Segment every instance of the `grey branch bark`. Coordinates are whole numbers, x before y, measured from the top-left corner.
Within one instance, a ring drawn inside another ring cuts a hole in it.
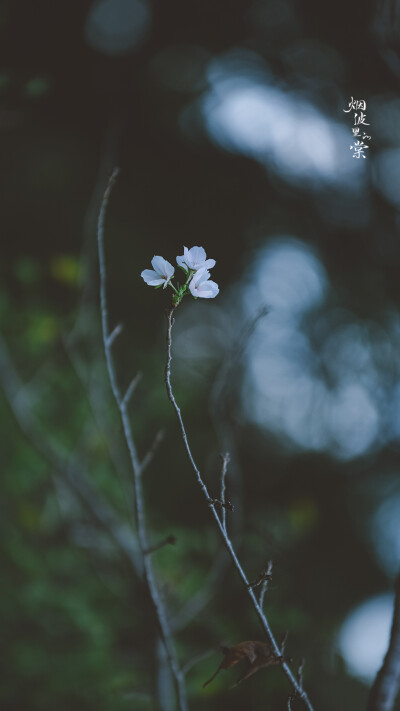
[[[224,453],[226,454],[221,455],[222,462],[221,473],[221,491],[220,495],[222,506],[221,517],[222,515],[222,524],[225,531],[226,529],[226,512],[225,503],[226,483],[226,479],[227,469],[230,459],[229,453]]]
[[[371,690],[368,702],[367,711],[391,711],[393,708],[400,689],[400,573],[395,581],[395,599],[392,623],[389,646],[382,666],[378,673]]]
[[[160,635],[165,648],[169,667],[174,681],[174,685],[180,711],[187,711],[186,693],[183,675],[179,667],[172,639],[172,635],[163,602],[159,593],[152,566],[150,556],[146,555],[148,548],[144,504],[141,475],[142,467],[137,453],[128,412],[128,397],[123,397],[119,388],[112,353],[112,339],[110,339],[108,308],[106,290],[106,266],[104,246],[104,233],[105,219],[108,201],[119,170],[114,170],[105,192],[99,216],[97,233],[100,277],[100,301],[104,350],[111,387],[120,414],[125,437],[131,461],[135,494],[135,514],[139,546],[143,563],[145,583],[152,603]]]
[[[189,461],[194,472],[197,483],[205,499],[219,531],[226,549],[250,598],[256,614],[269,642],[272,650],[276,656],[280,656],[280,649],[273,634],[268,621],[252,589],[242,566],[237,556],[230,539],[214,507],[209,507],[208,503],[211,497],[193,457],[189,443],[181,412],[173,393],[171,382],[172,340],[172,329],[174,322],[174,312],[177,307],[173,306],[169,311],[167,317],[168,322],[167,329],[167,355],[165,371],[165,380],[168,397],[176,413],[184,444]],[[295,677],[287,663],[283,661],[282,668],[291,685],[296,697],[301,698],[308,711],[314,711],[307,694]]]

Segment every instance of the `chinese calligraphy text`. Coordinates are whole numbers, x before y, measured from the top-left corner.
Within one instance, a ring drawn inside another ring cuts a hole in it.
[[[366,106],[366,101],[363,99],[355,99],[352,96],[348,104],[348,109],[343,109],[344,112],[348,113],[353,111],[354,123],[352,129],[353,136],[357,139],[350,147],[353,152],[353,158],[366,158],[365,151],[370,148],[364,141],[371,141],[371,136],[366,133],[363,128],[371,125],[367,123]]]

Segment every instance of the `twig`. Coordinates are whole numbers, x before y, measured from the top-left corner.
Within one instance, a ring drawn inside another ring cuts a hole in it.
[[[222,519],[222,524],[224,529],[226,530],[226,515],[225,502],[226,480],[227,468],[230,460],[230,456],[228,452],[224,453],[226,454],[221,455],[222,462],[221,473],[221,494],[220,494],[222,505],[222,513],[221,511]]]
[[[156,435],[153,442],[150,447],[148,451],[142,460],[140,466],[141,472],[142,474],[151,462],[158,448],[162,442],[165,436],[165,430],[161,428]]]
[[[108,337],[108,346],[111,347],[116,339],[122,332],[123,328],[123,324],[117,324],[117,326],[116,326]]]
[[[81,291],[80,304],[74,328],[74,333],[87,333],[86,315],[87,307],[95,302],[97,311],[97,266],[96,262],[97,252],[97,233],[98,215],[104,195],[104,186],[107,181],[114,166],[118,164],[125,119],[124,114],[118,111],[111,115],[105,128],[99,148],[99,159],[94,184],[83,220],[83,233],[82,248],[80,256],[80,263],[84,265],[84,280]]]
[[[395,581],[395,597],[392,623],[389,646],[382,666],[377,675],[371,690],[368,702],[367,711],[392,711],[400,686],[400,573]]]
[[[137,386],[141,379],[142,375],[139,371],[134,378],[131,381],[127,389],[122,401],[124,407],[127,407]],[[113,342],[108,342],[108,347],[111,347],[112,343]]]
[[[176,537],[173,534],[169,535],[159,543],[149,547],[145,552],[146,555],[149,555],[159,550],[167,545],[175,545],[177,541]]]
[[[187,707],[184,679],[180,671],[173,644],[171,632],[162,600],[157,587],[150,557],[145,555],[148,548],[141,477],[141,467],[133,437],[130,421],[128,414],[126,397],[122,397],[117,381],[116,373],[111,348],[109,344],[109,320],[106,290],[106,267],[104,247],[104,231],[106,211],[111,191],[119,172],[116,168],[110,178],[103,199],[99,216],[97,233],[100,277],[100,304],[104,350],[111,387],[120,414],[125,437],[131,460],[135,493],[135,512],[139,546],[143,561],[145,582],[152,602],[161,637],[164,644],[174,684],[180,711],[186,711]]]
[[[268,314],[267,306],[261,306],[256,313],[241,326],[228,355],[224,358],[212,386],[210,400],[210,413],[214,428],[221,448],[230,453],[230,488],[234,502],[238,504],[235,516],[232,522],[232,528],[235,534],[236,540],[242,529],[242,516],[240,503],[241,495],[242,476],[236,442],[232,427],[231,409],[228,405],[228,396],[232,388],[232,384],[235,380],[235,370],[239,365],[251,338],[260,320]]]
[[[228,510],[232,512],[234,511],[234,507],[232,503],[228,500],[221,501],[223,500],[215,498],[210,498],[208,501],[209,505],[215,507],[220,510],[221,509]]]
[[[306,659],[302,658],[299,665],[297,674],[300,687],[303,688],[303,680],[304,670],[305,660]]]
[[[205,580],[201,588],[179,609],[172,621],[172,630],[178,631],[186,627],[188,623],[198,615],[209,603],[215,594],[215,590],[227,567],[228,560],[221,550],[215,557]]]
[[[288,632],[286,631],[284,635],[283,639],[281,643],[281,656],[284,656],[285,654],[286,645],[288,637]],[[303,681],[299,679],[299,681],[301,684],[302,687],[303,685]]]
[[[180,409],[175,399],[171,384],[172,340],[172,328],[174,320],[173,316],[176,307],[172,307],[168,313],[167,317],[168,321],[167,332],[167,355],[165,371],[165,380],[168,397],[175,410],[179,424],[184,444],[188,458],[194,472],[197,483],[203,494],[207,502],[211,498],[197,466],[192,455]],[[250,598],[258,618],[266,634],[268,640],[275,655],[280,657],[280,650],[265,615],[258,602],[253,589],[249,586],[249,582],[230,540],[214,507],[208,507],[216,523],[222,537],[223,542],[244,585]],[[301,698],[309,711],[314,711],[311,703],[306,693],[299,684],[287,663],[283,661],[282,668],[296,694]]]
[[[271,579],[272,581],[272,576],[270,572],[269,572],[271,565],[271,561],[268,565],[268,569],[264,571],[261,572],[257,578],[253,581],[248,583],[248,587],[254,589],[259,586],[269,582]]]
[[[268,587],[268,584],[272,577],[272,570],[273,564],[271,559],[268,563],[267,569],[266,571],[267,575],[262,584],[262,586],[260,591],[259,604],[262,610],[263,608],[265,595]],[[283,652],[281,652],[282,654],[283,656]]]
[[[154,702],[152,708],[156,711],[176,711],[174,689],[166,652],[165,647],[159,635],[158,637],[155,650],[155,657],[157,661],[155,672],[155,687]]]
[[[212,649],[195,656],[184,665],[181,670],[184,675],[186,675],[194,666],[208,658],[216,652]]]

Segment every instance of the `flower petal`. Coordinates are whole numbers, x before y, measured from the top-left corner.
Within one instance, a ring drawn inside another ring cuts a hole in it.
[[[204,265],[206,258],[206,253],[203,247],[193,246],[189,251],[190,259],[193,265],[193,268],[198,268]]]
[[[184,258],[184,255],[180,256],[177,256],[176,259],[178,266],[182,267],[187,270],[188,268]]]
[[[218,295],[219,291],[219,287],[215,282],[211,280],[204,281],[200,284],[196,295],[201,298],[214,298]]]
[[[193,277],[193,280],[195,280],[196,284],[200,284],[200,283],[208,280],[210,276],[210,274],[208,270],[207,270],[205,266],[202,266],[202,267],[198,269],[196,273]]]
[[[204,266],[207,269],[209,269],[215,266],[216,262],[214,259],[207,259],[204,263],[203,267]]]
[[[163,257],[155,255],[151,262],[154,270],[161,276],[169,280],[173,275],[175,270],[173,266],[166,260]]]
[[[168,278],[168,282],[174,274],[175,270],[175,269],[172,264],[171,264],[166,260],[164,260],[164,265],[165,273]]]
[[[148,285],[152,286],[156,286],[164,283],[165,279],[164,278],[160,278],[160,275],[156,272],[152,270],[147,269],[141,272],[141,276]]]

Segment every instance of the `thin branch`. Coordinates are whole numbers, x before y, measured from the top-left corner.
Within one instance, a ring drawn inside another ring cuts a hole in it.
[[[172,677],[170,671],[168,660],[165,648],[160,636],[158,636],[155,652],[155,656],[157,663],[155,674],[155,679],[154,698],[155,703],[151,708],[155,711],[176,711],[174,690]]]
[[[284,656],[285,654],[286,647],[288,636],[288,631],[286,631],[284,635],[283,639],[281,643],[281,656]],[[303,685],[303,680],[299,678],[299,682],[302,687]]]
[[[145,552],[146,555],[149,555],[159,550],[167,545],[176,545],[177,540],[175,536],[171,534],[164,539],[160,542],[159,543],[149,547]]]
[[[230,355],[224,359],[213,385],[210,401],[210,413],[218,436],[224,449],[229,449],[230,473],[236,482],[236,501],[239,497],[237,482],[240,477],[240,473],[236,451],[236,443],[229,426],[225,420],[222,404],[222,395],[228,382],[232,377],[234,368],[242,356],[244,351],[243,343],[247,344],[259,320],[266,315],[267,311],[264,306],[243,327]],[[202,587],[181,607],[174,617],[173,626],[174,631],[182,629],[208,605],[225,573],[229,560],[221,551],[215,558]],[[231,526],[237,536],[241,523],[240,508],[233,517]],[[210,499],[209,505],[214,501],[218,510],[234,510],[230,502],[222,508],[218,501]]]
[[[148,548],[141,477],[141,468],[134,440],[127,408],[127,399],[122,397],[118,384],[111,348],[109,344],[109,319],[106,289],[106,266],[104,246],[104,232],[106,211],[111,192],[119,171],[114,169],[104,194],[99,216],[97,233],[100,277],[100,304],[104,350],[111,387],[121,418],[124,433],[130,456],[132,468],[135,493],[135,513],[139,545],[144,567],[144,576],[149,595],[152,602],[161,638],[164,644],[169,665],[173,679],[180,711],[187,711],[186,695],[183,676],[180,671],[173,644],[171,632],[162,600],[157,587],[150,557],[145,554]]]
[[[272,575],[272,570],[273,564],[271,559],[268,563],[267,569],[266,571],[267,575],[263,581],[260,593],[259,602],[261,609],[263,609],[265,596],[268,586],[270,579],[271,581]],[[283,651],[281,653],[283,656]]]
[[[382,666],[377,675],[371,690],[368,702],[367,711],[392,711],[400,688],[400,573],[395,581],[395,597],[392,623],[389,646]]]
[[[210,403],[210,414],[219,443],[220,448],[230,453],[230,488],[233,500],[237,507],[235,516],[232,522],[232,530],[235,535],[236,539],[242,528],[242,513],[240,503],[241,499],[242,475],[235,436],[233,430],[232,409],[229,405],[229,395],[232,391],[232,384],[235,380],[235,374],[252,336],[260,320],[267,316],[268,310],[266,306],[261,306],[251,318],[245,320],[233,342],[218,371],[211,390]]]
[[[299,665],[297,674],[300,687],[303,688],[303,682],[304,670],[305,660],[306,659],[302,658]]]
[[[140,466],[141,472],[142,474],[149,465],[153,459],[156,452],[164,439],[165,435],[165,429],[160,429],[156,435],[153,442],[148,451],[142,460]]]
[[[97,236],[98,216],[104,193],[104,186],[108,180],[114,166],[118,163],[124,126],[126,119],[123,112],[117,111],[112,114],[105,128],[99,148],[99,159],[93,188],[88,202],[83,221],[83,233],[82,248],[80,256],[80,262],[84,267],[84,279],[82,285],[79,308],[74,328],[74,333],[87,333],[86,313],[87,307],[95,302],[97,311]]]
[[[272,578],[272,576],[270,572],[269,572],[272,566],[271,560],[268,564],[268,568],[265,570],[261,571],[261,572],[255,580],[251,582],[249,582],[248,587],[254,589],[269,582]]]
[[[175,410],[179,424],[184,444],[188,458],[194,472],[197,483],[206,501],[211,498],[192,454],[180,409],[175,399],[171,384],[172,338],[172,329],[174,321],[174,312],[176,307],[173,306],[168,313],[167,340],[167,355],[165,371],[165,380],[168,397]],[[230,540],[214,507],[208,507],[214,519],[220,532],[223,542],[228,552],[250,598],[257,616],[275,655],[280,657],[280,650],[266,617],[258,602],[253,589],[249,586],[249,582]],[[296,679],[287,663],[283,661],[282,668],[297,696],[301,698],[309,711],[314,710],[306,693]]]
[[[129,385],[123,398],[123,407],[127,407],[131,399],[136,388],[142,377],[141,372],[138,372],[131,381]],[[108,347],[111,347],[112,342],[108,342]]]
[[[254,332],[258,324],[269,312],[268,306],[264,305],[257,310],[254,316],[245,322],[231,349],[229,356],[223,363],[215,380],[212,392],[212,399],[214,407],[221,401],[224,390],[231,381],[234,370],[240,361],[246,349],[250,339]]]
[[[220,496],[222,504],[222,513],[221,511],[222,519],[222,524],[225,531],[226,529],[226,515],[225,500],[226,484],[226,480],[227,468],[230,460],[230,456],[228,452],[220,456],[222,460],[221,475],[221,491]]]
[[[183,666],[181,670],[185,676],[194,666],[208,658],[216,652],[212,649],[197,655],[191,659]]]
[[[123,328],[123,324],[117,324],[117,325],[113,330],[109,336],[108,339],[108,346],[111,347],[116,339],[122,332]]]
[[[217,584],[221,579],[227,567],[228,560],[221,549],[214,559],[212,565],[202,586],[178,611],[172,621],[172,628],[175,632],[185,628],[192,619],[196,618],[199,613],[206,607],[214,596]]]

